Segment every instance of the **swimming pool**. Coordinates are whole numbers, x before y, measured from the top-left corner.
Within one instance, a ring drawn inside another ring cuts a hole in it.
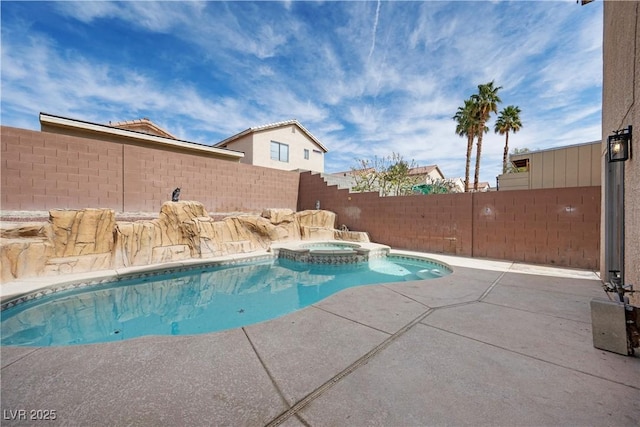
[[[270,258],[170,273],[144,278],[128,279],[81,288],[51,293],[32,299],[22,298],[19,304],[3,303],[1,345],[28,346],[58,346],[116,341],[149,335],[185,335],[206,333],[241,327],[275,318],[308,306],[344,289],[364,285],[436,278],[452,272],[447,266],[431,260],[412,257],[390,256],[353,264],[308,264],[281,258]]]

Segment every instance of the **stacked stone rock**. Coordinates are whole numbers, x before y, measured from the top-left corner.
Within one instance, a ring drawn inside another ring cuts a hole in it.
[[[304,240],[336,240],[369,241],[366,233],[335,230],[336,215],[331,211],[313,210],[297,212],[287,209],[267,209],[260,215],[240,215],[227,217],[219,221],[213,220],[201,203],[193,201],[165,202],[157,219],[128,222],[115,220],[115,211],[108,209],[52,210],[48,222],[37,224],[15,224],[2,228],[0,244],[1,279],[3,283],[17,279],[39,276],[66,274],[195,259],[209,258],[238,253],[247,253],[268,249],[273,242]]]

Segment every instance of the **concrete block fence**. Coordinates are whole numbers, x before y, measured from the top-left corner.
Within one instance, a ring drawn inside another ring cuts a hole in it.
[[[195,154],[160,149],[143,145],[90,139],[44,132],[39,132],[2,126],[1,131],[1,159],[2,210],[34,210],[98,208],[109,208],[119,212],[159,212],[163,202],[170,200],[172,191],[178,186],[182,189],[181,200],[193,200],[201,202],[209,212],[260,212],[265,208],[296,208],[298,189],[298,172],[283,171],[226,161]]]
[[[200,155],[160,149],[139,144],[105,141],[2,126],[1,130],[1,207],[3,211],[99,208],[108,208],[120,212],[159,212],[163,202],[169,201],[174,187],[182,187],[181,200],[200,201],[208,212],[260,212],[266,208],[315,209],[318,200],[322,209],[336,212],[339,227],[343,224],[352,230],[368,232],[372,241],[403,249],[591,269],[599,269],[600,237],[600,187],[589,187],[458,194],[379,197],[377,193],[351,193],[326,184],[319,174],[284,171],[225,161]]]
[[[600,186],[572,188],[434,195],[417,195],[393,197],[379,197],[377,193],[350,193],[335,186],[328,186],[318,174],[301,173],[298,210],[312,209],[319,200],[320,208],[336,212],[339,227],[343,224],[353,230],[367,230],[372,241],[398,248],[466,256],[498,259],[597,270],[599,266],[600,238]]]

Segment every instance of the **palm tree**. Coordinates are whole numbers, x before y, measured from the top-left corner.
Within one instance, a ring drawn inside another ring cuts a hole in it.
[[[503,157],[503,174],[507,172],[508,148],[509,136],[509,132],[517,133],[522,127],[520,116],[521,111],[519,107],[511,105],[506,107],[501,111],[495,124],[495,133],[499,133],[501,135],[505,135],[505,143]]]
[[[471,156],[473,144],[476,134],[479,129],[479,121],[476,112],[476,106],[472,99],[468,99],[464,101],[464,106],[458,108],[458,112],[451,118],[457,122],[456,130],[456,134],[460,136],[467,136],[466,166],[465,169],[465,187],[464,191],[468,193],[469,187],[469,180]]]
[[[480,167],[480,163],[483,135],[488,129],[485,124],[489,120],[491,113],[497,113],[497,104],[502,102],[497,93],[502,87],[494,87],[494,80],[488,83],[478,85],[478,93],[471,96],[471,98],[476,105],[476,111],[479,121],[479,127],[482,131],[477,134],[477,146],[476,163],[474,179],[474,191],[477,191],[478,187]]]

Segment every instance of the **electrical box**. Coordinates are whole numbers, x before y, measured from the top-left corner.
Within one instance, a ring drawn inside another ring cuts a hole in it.
[[[594,347],[604,350],[624,355],[628,355],[628,348],[625,311],[625,306],[622,302],[617,302],[606,299],[595,298],[591,300],[591,310],[593,341]]]

